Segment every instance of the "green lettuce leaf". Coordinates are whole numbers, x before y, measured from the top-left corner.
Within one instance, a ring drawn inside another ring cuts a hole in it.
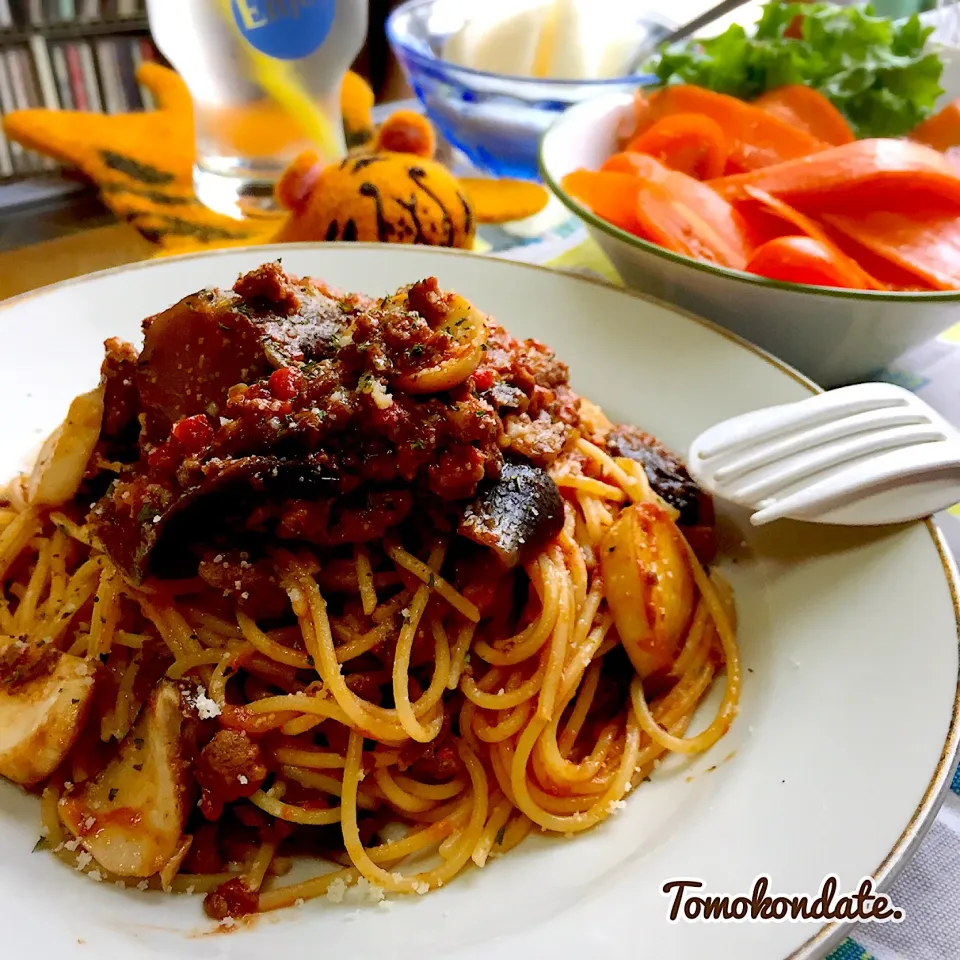
[[[940,82],[943,66],[939,56],[925,47],[933,28],[924,26],[916,15],[896,21],[876,16],[869,5],[841,7],[827,3],[770,3],[765,6],[752,36],[737,24],[712,39],[686,41],[664,47],[648,66],[662,84],[688,83],[747,100],[780,86],[799,83],[819,90],[842,112],[858,137],[893,137],[907,134],[931,114],[941,91]]]

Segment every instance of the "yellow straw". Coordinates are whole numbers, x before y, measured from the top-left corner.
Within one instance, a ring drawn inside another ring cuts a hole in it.
[[[220,0],[221,13],[236,33],[249,61],[253,78],[274,101],[296,121],[313,142],[319,145],[326,157],[332,160],[340,154],[339,144],[329,120],[307,92],[298,82],[295,74],[287,63],[267,56],[256,50],[242,34],[234,19],[231,0]]]

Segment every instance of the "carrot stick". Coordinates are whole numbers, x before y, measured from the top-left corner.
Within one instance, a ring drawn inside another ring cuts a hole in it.
[[[758,107],[789,124],[805,131],[812,136],[826,144],[837,145],[853,142],[856,138],[847,120],[827,98],[814,88],[801,85],[787,85],[767,92],[753,102],[754,106]]]
[[[734,173],[754,170],[818,152],[825,146],[821,141],[760,108],[735,98],[690,85],[679,85],[662,89],[651,95],[646,109],[640,118],[638,134],[642,134],[663,117],[684,113],[702,114],[714,120],[722,129],[729,145],[728,171]]]

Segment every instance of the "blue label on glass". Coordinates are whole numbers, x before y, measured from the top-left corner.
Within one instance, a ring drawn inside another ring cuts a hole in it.
[[[336,13],[336,0],[232,0],[234,18],[245,39],[257,50],[271,57],[286,60],[298,59],[311,55],[324,41],[330,32]]]

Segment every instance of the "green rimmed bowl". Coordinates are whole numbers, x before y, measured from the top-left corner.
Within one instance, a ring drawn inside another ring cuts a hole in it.
[[[545,135],[540,146],[540,169],[545,185],[578,217],[612,263],[626,285],[703,316],[771,352],[827,388],[871,378],[909,348],[929,340],[960,321],[960,292],[913,292],[893,293],[850,290],[779,282],[691,259],[636,237],[599,218],[561,187],[563,176],[579,168],[596,169],[617,149],[617,127],[631,116],[632,96],[617,94],[585,102],[568,110]]]

